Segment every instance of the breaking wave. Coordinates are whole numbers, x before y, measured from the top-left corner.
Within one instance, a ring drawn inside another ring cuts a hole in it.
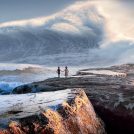
[[[108,26],[107,21],[107,17],[100,11],[96,5],[91,2],[83,1],[85,2],[77,2],[73,5],[67,8],[62,11],[50,16],[46,17],[34,18],[34,19],[18,21],[8,22],[0,24],[0,62],[19,63],[35,64],[39,64],[51,66],[65,65],[76,66],[105,66],[114,64],[125,63],[134,61],[134,57],[133,53],[134,47],[133,39],[129,40],[125,38],[121,40],[112,41],[108,36],[108,32],[107,28]]]
[[[75,6],[80,4],[76,4],[76,5],[70,7],[66,9],[59,13],[53,15],[49,17],[45,17],[34,19],[24,21],[12,22],[8,23],[0,24],[0,60],[1,62],[5,61],[27,63],[31,63],[35,61],[29,59],[31,59],[38,56],[39,58],[43,56],[47,58],[50,56],[54,56],[54,57],[59,54],[78,53],[82,53],[86,52],[90,49],[94,48],[98,48],[100,43],[103,39],[104,33],[104,19],[93,5],[86,6],[85,3],[80,9]],[[37,59],[35,63],[39,64]],[[44,63],[42,60],[41,64]],[[29,60],[24,60],[27,59]]]

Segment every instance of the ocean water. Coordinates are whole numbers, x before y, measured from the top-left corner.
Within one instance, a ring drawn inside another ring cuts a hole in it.
[[[11,93],[14,88],[21,85],[30,83],[44,80],[49,78],[56,77],[57,77],[57,67],[55,66],[52,67],[52,66],[47,67],[43,65],[25,64],[18,64],[1,63],[0,66],[0,94],[2,94]],[[71,76],[75,74],[80,68],[81,67],[70,67],[69,70],[69,75]],[[64,71],[65,66],[61,66],[61,70]],[[64,72],[62,72],[61,75],[61,77],[64,77]]]
[[[53,72],[53,69],[49,69],[42,66],[37,65],[23,64],[10,64],[4,63],[2,64],[1,62],[0,67],[0,92],[3,93],[11,92],[15,87],[25,84],[37,81],[39,81],[52,77],[56,76],[55,75]]]

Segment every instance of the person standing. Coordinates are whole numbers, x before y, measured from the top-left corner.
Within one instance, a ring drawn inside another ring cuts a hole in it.
[[[60,78],[60,76],[61,70],[59,66],[57,70],[58,78]]]
[[[65,76],[67,79],[69,72],[68,67],[66,65],[65,70]]]

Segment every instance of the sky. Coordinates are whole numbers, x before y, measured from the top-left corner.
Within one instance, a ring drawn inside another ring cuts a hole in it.
[[[42,16],[47,16],[59,11],[60,10],[64,9],[67,6],[73,3],[76,0],[0,0],[0,23],[7,22],[7,21],[20,20],[25,19],[34,18]]]
[[[107,7],[109,8],[109,5],[108,3],[116,3],[118,2],[120,6],[121,6],[125,9],[123,10],[127,10],[133,14],[134,0],[0,0],[0,23],[9,21],[18,20],[34,18],[42,16],[48,16],[63,9],[77,1],[96,1],[101,4],[102,3],[106,3],[108,6],[105,6],[105,4],[104,5],[105,9]],[[111,7],[112,9],[112,5],[110,5]]]

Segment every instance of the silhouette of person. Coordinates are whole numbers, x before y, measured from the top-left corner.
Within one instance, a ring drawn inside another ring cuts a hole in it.
[[[65,77],[68,77],[69,71],[67,65],[65,68]]]
[[[60,76],[61,70],[59,66],[57,70],[58,78],[60,78]]]

